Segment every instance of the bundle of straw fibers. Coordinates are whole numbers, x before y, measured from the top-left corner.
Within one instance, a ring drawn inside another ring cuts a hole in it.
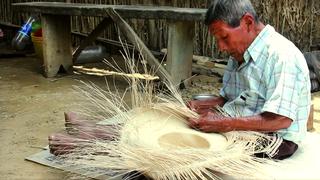
[[[202,133],[193,129],[190,129],[185,122],[184,118],[172,115],[170,112],[165,112],[158,110],[153,109],[149,110],[147,110],[136,113],[130,121],[131,122],[125,124],[121,131],[121,143],[126,144],[130,144],[133,146],[145,147],[157,149],[183,149],[188,148],[205,149],[213,151],[224,150],[226,146],[227,142],[226,137],[220,134],[210,133]]]
[[[188,127],[187,118],[199,116],[187,108],[178,91],[170,82],[166,82],[168,91],[155,93],[152,81],[126,77],[131,86],[127,90],[131,93],[132,103],[130,107],[124,103],[123,97],[109,88],[103,90],[95,85],[86,83],[84,87],[77,87],[92,104],[92,108],[86,109],[84,115],[95,120],[108,119],[98,123],[102,126],[101,130],[107,130],[103,126],[113,127],[114,136],[111,140],[101,139],[97,137],[83,142],[83,146],[69,154],[61,156],[63,161],[72,166],[76,166],[82,169],[94,169],[94,171],[88,171],[88,175],[97,177],[110,170],[114,172],[113,176],[121,176],[128,173],[137,171],[152,179],[167,180],[176,179],[180,180],[193,179],[219,179],[221,173],[241,178],[264,178],[268,177],[263,168],[265,164],[273,164],[274,162],[268,159],[255,158],[252,154],[271,151],[273,149],[265,143],[275,141],[268,136],[254,132],[233,132],[222,134],[200,132]],[[135,59],[130,57],[128,51],[125,51],[124,57],[128,63],[128,68],[132,73],[136,73]],[[130,179],[135,177],[126,177]]]

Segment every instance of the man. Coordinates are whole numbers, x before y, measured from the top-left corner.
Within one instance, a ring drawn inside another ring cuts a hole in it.
[[[220,50],[226,52],[231,55],[223,79],[223,86],[220,92],[220,97],[206,101],[194,100],[189,103],[190,108],[199,113],[201,118],[195,119],[190,119],[190,126],[205,132],[227,132],[236,130],[245,131],[273,132],[280,136],[283,140],[282,144],[277,148],[277,153],[268,156],[275,159],[284,159],[291,156],[295,152],[306,133],[306,125],[309,113],[311,97],[310,90],[309,72],[303,55],[294,44],[275,31],[273,27],[269,25],[264,25],[259,19],[252,5],[249,0],[214,0],[207,11],[205,23],[208,25],[210,33],[214,36],[217,45]],[[209,110],[215,106],[222,106],[224,111],[232,117],[223,117]],[[257,156],[266,156],[263,154]]]

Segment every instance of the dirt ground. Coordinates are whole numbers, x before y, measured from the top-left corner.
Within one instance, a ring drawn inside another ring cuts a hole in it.
[[[77,79],[92,81],[99,84],[104,84],[104,79],[100,77],[93,77],[82,75],[66,75],[55,78],[44,78],[41,73],[41,68],[40,63],[36,58],[30,57],[18,58],[0,59],[0,140],[1,144],[0,153],[0,179],[8,179],[12,180],[25,179],[66,179],[70,177],[67,173],[24,160],[25,157],[31,155],[40,151],[40,148],[47,145],[47,136],[52,133],[63,129],[64,123],[64,119],[63,112],[73,110],[79,102],[79,98],[73,90],[72,85],[78,85]],[[314,120],[314,131],[320,132],[320,93],[315,93],[313,97],[315,113]],[[119,81],[120,87],[126,87],[125,82]]]
[[[41,73],[41,67],[39,61],[32,57],[19,58],[0,59],[0,140],[1,144],[0,153],[0,179],[8,179],[12,180],[21,179],[66,179],[69,175],[60,171],[23,160],[25,157],[31,155],[40,151],[40,148],[48,144],[47,138],[49,134],[63,129],[64,125],[64,117],[63,112],[75,109],[80,101],[77,94],[71,86],[80,84],[77,80],[91,81],[101,85],[104,84],[104,78],[81,75],[66,75],[55,78],[44,78]],[[121,88],[126,86],[125,82],[119,81],[118,84]]]

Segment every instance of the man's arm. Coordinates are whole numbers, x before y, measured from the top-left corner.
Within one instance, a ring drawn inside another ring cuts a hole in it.
[[[198,119],[190,119],[190,126],[205,132],[227,132],[236,130],[241,131],[251,131],[268,132],[272,132],[287,128],[291,125],[292,119],[276,114],[269,112],[265,112],[259,115],[244,117],[225,117],[212,112],[208,112],[207,114],[202,116]]]

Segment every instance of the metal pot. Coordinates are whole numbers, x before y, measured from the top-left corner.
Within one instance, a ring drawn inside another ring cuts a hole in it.
[[[195,94],[197,95],[193,95],[192,98],[192,99],[197,100],[207,100],[216,98],[218,96],[211,94]]]

